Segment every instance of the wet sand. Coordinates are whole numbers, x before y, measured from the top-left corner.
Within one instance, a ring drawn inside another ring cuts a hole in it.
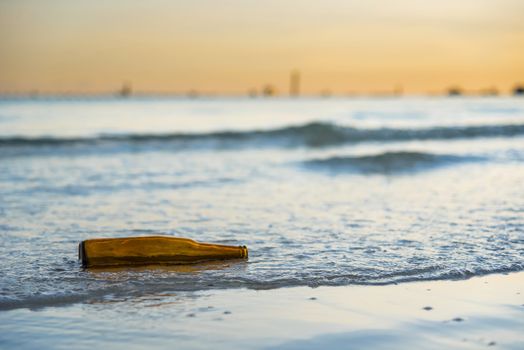
[[[245,348],[268,349],[404,349],[413,348],[436,349],[450,348],[463,349],[493,348],[500,349],[524,349],[524,271],[505,275],[492,275],[465,280],[417,282],[383,286],[307,287],[284,288],[272,290],[220,290],[152,295],[129,299],[106,298],[78,304],[37,309],[18,309],[0,312],[0,348],[43,349],[87,348],[138,349],[152,348],[171,349]]]

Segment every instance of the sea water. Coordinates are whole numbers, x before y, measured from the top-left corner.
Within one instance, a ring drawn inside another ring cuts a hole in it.
[[[364,284],[384,284],[433,279],[455,279],[490,273],[524,270],[524,98],[363,98],[289,99],[203,98],[143,98],[27,99],[0,100],[0,309],[35,308],[76,303],[85,304],[111,299],[126,300],[159,294],[235,288],[266,289],[295,286],[322,286]],[[121,237],[159,234],[186,237],[205,242],[249,246],[249,260],[181,266],[147,266],[131,268],[83,269],[77,259],[77,246],[81,240],[99,237]]]

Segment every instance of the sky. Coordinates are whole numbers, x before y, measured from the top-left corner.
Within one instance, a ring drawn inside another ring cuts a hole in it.
[[[135,91],[148,92],[179,93],[194,90],[207,93],[228,94],[244,94],[251,89],[260,90],[265,84],[272,84],[280,94],[288,94],[290,71],[297,70],[301,73],[301,93],[312,94],[325,90],[340,94],[353,93],[387,92],[400,86],[405,93],[440,92],[453,85],[472,90],[495,87],[506,93],[517,83],[524,82],[524,1],[520,0],[324,0],[320,1],[298,0],[190,0],[186,1],[166,0],[0,0],[0,93],[35,91],[51,93],[75,92],[82,93],[113,92],[129,81]]]

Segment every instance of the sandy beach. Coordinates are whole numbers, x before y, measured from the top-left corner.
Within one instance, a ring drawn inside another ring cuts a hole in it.
[[[0,346],[6,349],[66,349],[74,347],[80,349],[144,349],[152,347],[166,349],[224,349],[228,348],[259,349],[401,349],[414,348],[437,349],[449,348],[462,349],[494,348],[499,349],[523,349],[524,343],[524,272],[505,275],[498,274],[464,280],[417,282],[382,286],[302,287],[261,290],[233,289],[148,295],[140,298],[120,299],[108,297],[74,305],[36,309],[16,309],[0,313]]]

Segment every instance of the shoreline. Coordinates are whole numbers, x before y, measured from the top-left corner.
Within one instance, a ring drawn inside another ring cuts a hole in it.
[[[95,346],[114,349],[173,348],[173,344],[177,344],[176,348],[224,348],[237,347],[263,349],[374,348],[423,348],[427,349],[458,348],[462,349],[490,347],[508,349],[524,349],[524,271],[505,274],[493,274],[461,280],[420,281],[378,286],[294,287],[266,290],[232,289],[191,292],[162,293],[126,298],[109,297],[104,300],[35,309],[16,309],[0,312],[0,344],[8,348],[91,348]]]
[[[67,307],[79,304],[89,304],[102,302],[106,299],[135,298],[139,299],[142,294],[156,294],[161,295],[165,293],[197,293],[232,291],[269,291],[281,289],[308,288],[313,289],[324,288],[370,287],[383,287],[416,283],[466,281],[473,278],[482,278],[494,275],[503,275],[524,273],[524,270],[510,269],[478,274],[460,274],[434,278],[414,279],[409,278],[386,282],[355,282],[347,284],[294,284],[290,285],[275,283],[270,286],[232,284],[219,287],[215,285],[203,285],[198,288],[184,284],[184,286],[178,285],[174,288],[169,288],[163,282],[163,288],[151,290],[147,287],[135,294],[126,295],[124,291],[115,290],[114,288],[95,290],[88,294],[69,294],[44,295],[30,299],[21,300],[17,299],[10,300],[8,299],[0,300],[0,313],[20,309],[29,309],[34,311],[47,308],[62,307]],[[123,267],[99,267],[87,269],[91,273],[96,274],[106,272],[124,271],[129,269],[135,271],[158,271],[165,270],[170,272],[195,273],[221,268],[222,262],[205,262],[205,263],[181,265],[150,265]],[[230,266],[226,262],[223,266]]]

